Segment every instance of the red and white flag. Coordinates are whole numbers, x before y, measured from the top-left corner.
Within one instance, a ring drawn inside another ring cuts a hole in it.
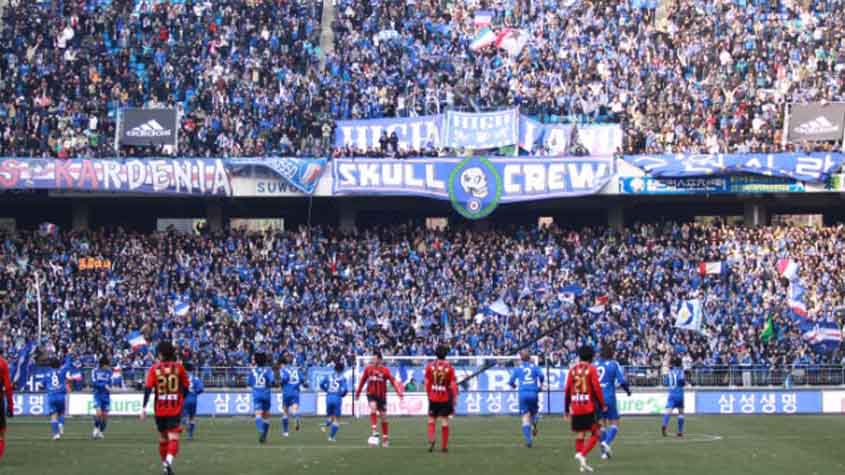
[[[724,263],[720,261],[715,262],[701,262],[699,265],[699,272],[701,276],[710,275],[715,275],[722,274],[724,269]]]

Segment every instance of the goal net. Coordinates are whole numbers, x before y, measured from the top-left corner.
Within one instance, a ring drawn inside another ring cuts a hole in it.
[[[435,356],[383,356],[383,363],[390,371],[397,383],[401,385],[405,394],[404,400],[400,401],[393,387],[388,382],[388,413],[392,415],[427,415],[428,403],[424,385],[424,372],[427,365],[434,360]],[[520,363],[520,356],[456,356],[447,358],[455,369],[457,381],[461,391],[479,391],[479,379],[483,374],[486,378],[483,390],[498,388],[504,390],[509,389],[508,382],[511,369]],[[373,356],[358,356],[355,360],[352,376],[354,386],[350,392],[354,392],[367,365],[372,362]],[[364,387],[361,397],[353,402],[351,410],[356,417],[369,414],[369,408]],[[540,360],[534,355],[532,359],[535,364]]]

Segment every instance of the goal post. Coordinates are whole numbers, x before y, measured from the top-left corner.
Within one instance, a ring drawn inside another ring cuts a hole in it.
[[[436,356],[390,356],[384,355],[383,364],[390,369],[393,376],[408,394],[401,405],[390,384],[388,384],[388,404],[398,410],[388,410],[389,413],[401,415],[423,415],[427,405],[423,377],[425,368]],[[452,356],[446,358],[455,368],[457,381],[463,391],[476,389],[476,377],[493,368],[509,370],[520,363],[521,359],[518,355],[501,356],[485,355],[476,356]],[[357,356],[352,370],[353,394],[367,365],[371,363],[373,355]],[[367,413],[367,402],[364,396],[366,390],[362,390],[362,398],[353,401],[352,408],[353,416],[360,419],[362,412]],[[539,356],[532,355],[532,362],[539,364]]]

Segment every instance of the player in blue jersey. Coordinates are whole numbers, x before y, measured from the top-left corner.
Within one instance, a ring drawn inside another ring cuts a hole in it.
[[[615,349],[610,345],[605,345],[601,351],[601,357],[595,364],[607,409],[600,414],[600,421],[602,425],[600,440],[603,460],[612,457],[612,450],[611,445],[617,434],[620,419],[617,406],[616,395],[616,388],[618,384],[630,397],[631,392],[621,367],[613,358]]]
[[[48,409],[48,413],[50,417],[53,440],[59,440],[64,431],[64,419],[66,407],[66,398],[70,390],[70,386],[66,368],[62,368],[61,363],[58,358],[53,358],[50,363],[50,368],[45,375],[46,381]]]
[[[248,378],[248,384],[252,389],[252,395],[255,417],[255,423],[259,436],[259,443],[265,443],[269,432],[270,424],[269,420],[271,405],[271,389],[275,380],[274,374],[272,368],[266,366],[267,360],[265,353],[256,353],[253,358],[255,366],[250,370],[250,374]]]
[[[92,382],[95,412],[94,421],[94,427],[92,435],[92,439],[102,439],[106,430],[108,415],[110,408],[110,389],[112,381],[112,371],[110,367],[110,359],[106,356],[102,356],[99,361],[99,367],[92,372]]]
[[[663,418],[661,430],[664,437],[667,435],[667,428],[672,414],[674,410],[678,410],[678,419],[677,426],[678,428],[677,437],[683,437],[684,425],[684,388],[687,384],[681,359],[675,356],[672,360],[672,366],[663,379],[663,384],[669,388],[669,392],[665,412]]]
[[[512,370],[509,382],[511,387],[518,388],[519,398],[519,409],[522,416],[522,430],[527,448],[532,447],[534,437],[538,436],[537,417],[539,406],[539,393],[542,389],[544,377],[539,367],[530,361],[530,355],[528,351],[522,351],[520,355],[522,361],[521,365]]]
[[[335,371],[332,375],[323,378],[320,384],[320,388],[327,393],[326,400],[326,407],[327,417],[323,431],[330,427],[329,442],[335,442],[337,433],[339,428],[339,419],[341,415],[342,405],[342,399],[347,395],[348,391],[347,381],[343,374],[344,366],[342,362],[337,362],[334,367]]]
[[[283,431],[282,435],[288,438],[289,417],[295,417],[295,430],[299,431],[301,427],[301,420],[298,412],[300,401],[300,388],[305,385],[303,374],[300,370],[294,363],[294,356],[289,354],[282,361],[283,364],[280,370],[280,382],[282,387],[283,399],[283,414],[282,421]]]
[[[189,384],[188,391],[185,397],[182,416],[184,425],[188,426],[188,440],[192,440],[195,432],[196,424],[195,420],[197,411],[198,397],[204,390],[204,384],[201,378],[200,378],[193,373],[194,369],[193,365],[186,361],[183,366],[188,374],[188,378]]]

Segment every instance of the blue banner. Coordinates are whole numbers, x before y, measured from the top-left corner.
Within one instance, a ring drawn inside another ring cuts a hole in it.
[[[787,414],[822,413],[822,392],[817,390],[789,391],[782,390],[762,391],[756,390],[752,391],[696,391],[696,413],[703,414]]]
[[[467,209],[475,205],[485,209],[493,204],[587,195],[598,193],[609,181],[613,174],[612,157],[590,158],[581,157],[559,158],[496,158],[486,159],[474,157],[470,159],[444,158],[400,160],[380,159],[340,159],[333,161],[333,193],[340,195],[379,195],[416,196],[455,201],[463,199],[462,206]]]
[[[228,160],[228,164],[235,165],[248,165],[266,168],[285,180],[292,186],[306,194],[312,194],[314,191],[327,165],[327,159],[306,159],[287,157],[268,157],[264,158],[237,158]]]
[[[619,124],[589,125],[578,125],[577,128],[571,124],[545,124],[522,115],[520,119],[519,146],[529,152],[542,148],[554,155],[565,155],[572,152],[572,141],[574,140],[588,151],[590,156],[603,156],[616,154],[622,145],[623,132]]]
[[[352,147],[357,150],[365,150],[380,149],[379,141],[383,134],[388,138],[395,132],[398,139],[398,149],[403,150],[422,150],[432,148],[440,148],[442,144],[443,115],[432,115],[407,118],[338,121],[336,125],[334,145],[338,148]]]
[[[807,187],[801,182],[795,180],[782,178],[751,175],[738,176],[683,178],[625,177],[620,177],[618,183],[618,191],[623,194],[662,195],[729,194],[756,193],[801,193],[807,191]]]
[[[492,112],[476,113],[450,111],[446,112],[446,121],[445,136],[443,141],[446,147],[458,149],[491,149],[518,144],[519,138],[519,128],[520,122],[518,108],[512,109]]]
[[[789,178],[812,183],[823,183],[829,180],[831,173],[837,172],[845,162],[845,153],[778,153],[776,154],[710,154],[646,155],[624,156],[625,161],[640,168],[653,177],[668,178],[722,176],[737,174],[750,174]]]

